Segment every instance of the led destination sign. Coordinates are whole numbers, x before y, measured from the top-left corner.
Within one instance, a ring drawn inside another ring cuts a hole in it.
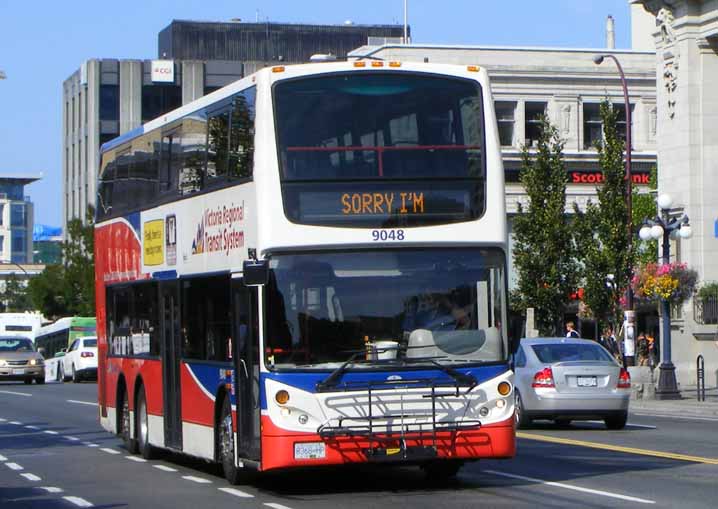
[[[320,185],[304,183],[283,183],[284,212],[291,221],[304,224],[363,227],[417,226],[465,221],[478,218],[483,210],[483,182],[474,179],[468,180],[420,182],[387,182],[377,183],[357,182],[328,183]]]

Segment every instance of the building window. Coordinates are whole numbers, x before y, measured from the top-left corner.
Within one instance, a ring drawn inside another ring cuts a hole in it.
[[[11,230],[11,260],[15,262],[22,263],[26,262],[27,250],[26,251],[27,236],[25,230]]]
[[[4,223],[4,204],[0,203],[0,225],[1,227]],[[0,243],[1,245],[1,241]]]
[[[588,149],[595,148],[596,144],[601,142],[603,138],[603,129],[599,103],[584,103],[583,108],[584,122],[584,149]],[[617,133],[620,138],[625,141],[626,135],[626,121],[625,108],[623,104],[612,104],[617,113],[616,124]],[[634,109],[634,105],[630,105],[632,113]]]
[[[142,87],[142,122],[146,122],[154,119],[181,106],[182,104],[182,92],[180,86],[172,85],[146,85]]]
[[[495,109],[499,132],[500,142],[501,146],[514,146],[514,130],[515,118],[516,102],[497,101],[495,104]]]
[[[525,144],[530,147],[536,147],[542,130],[542,119],[546,114],[547,102],[525,102]]]
[[[26,209],[25,204],[11,204],[11,227],[26,227],[26,217],[25,213]]]
[[[113,121],[119,121],[119,85],[110,85],[104,84],[100,86],[100,120]]]

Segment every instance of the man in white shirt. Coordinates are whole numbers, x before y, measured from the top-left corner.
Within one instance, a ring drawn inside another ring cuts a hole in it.
[[[580,337],[579,333],[575,330],[575,325],[573,321],[570,321],[566,323],[566,337],[569,338],[578,338]]]

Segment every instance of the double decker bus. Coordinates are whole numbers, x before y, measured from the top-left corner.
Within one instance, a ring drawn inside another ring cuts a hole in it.
[[[229,482],[238,483],[245,468],[263,471],[318,465],[376,462],[420,465],[431,476],[453,476],[465,462],[485,458],[511,458],[515,452],[513,376],[507,360],[511,350],[507,335],[506,221],[503,172],[488,77],[480,67],[360,60],[269,67],[186,105],[102,146],[95,238],[99,364],[99,410],[102,427],[121,436],[129,450],[149,458],[161,447],[220,463]]]

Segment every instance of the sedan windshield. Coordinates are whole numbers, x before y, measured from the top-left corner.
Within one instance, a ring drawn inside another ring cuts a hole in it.
[[[333,368],[353,357],[358,367],[399,362],[437,361],[442,363],[493,362],[505,359],[505,339],[501,324],[505,323],[505,258],[499,249],[432,249],[418,250],[396,249],[376,251],[275,255],[270,259],[271,277],[266,292],[267,322],[265,348],[266,360],[268,367],[289,368],[299,366],[310,368]]]
[[[23,338],[0,338],[0,352],[34,352],[34,347],[32,343],[29,339]]]

